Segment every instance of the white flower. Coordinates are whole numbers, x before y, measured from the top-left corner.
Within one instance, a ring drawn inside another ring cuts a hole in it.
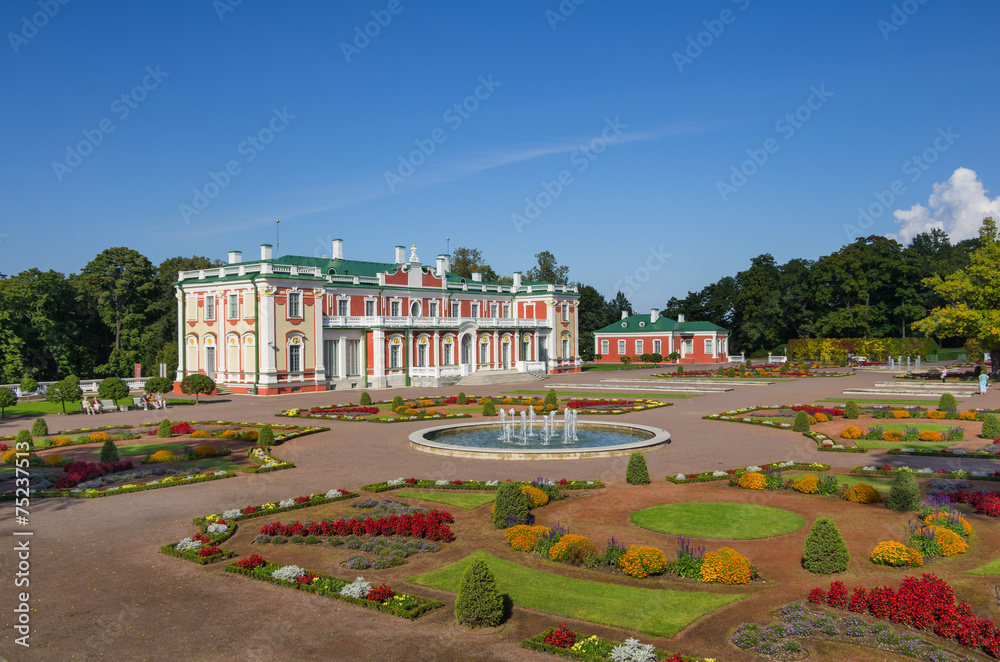
[[[761,467],[754,465],[746,467],[746,471],[749,472],[759,472],[761,471]]]
[[[435,481],[435,485],[438,486],[448,485],[449,483],[450,482],[444,479],[440,479]]]
[[[283,508],[287,508],[295,505],[295,498],[290,498],[281,501],[278,503],[278,507]]]
[[[780,427],[785,428],[791,428],[792,426],[791,424],[787,423],[782,423],[781,422]]]
[[[952,451],[952,454],[958,455],[962,455],[966,454],[966,451],[962,449],[957,449]]]
[[[222,512],[222,517],[227,520],[238,517],[242,514],[240,509],[229,509]]]
[[[216,472],[212,475],[219,476],[221,476],[229,474],[227,473],[229,472],[222,470]]]
[[[499,481],[495,480],[490,480],[484,484],[488,487],[496,487],[499,485]],[[590,484],[589,481],[588,484]]]
[[[933,472],[933,470],[925,467],[918,470],[917,469],[917,473],[926,474],[934,473]]]
[[[876,471],[878,468],[874,466],[868,465],[869,466],[864,466],[862,469],[865,471]]]
[[[915,452],[915,449],[911,448],[903,448],[902,447],[901,452],[907,453],[911,453]]]
[[[831,447],[834,449],[842,449],[845,447],[841,444],[833,444]]]
[[[675,475],[675,479],[680,480],[684,480],[686,477],[686,475],[682,473],[679,473]]]
[[[723,477],[728,475],[725,471],[717,470],[712,473],[713,478],[714,477]]]
[[[386,486],[397,486],[405,484],[405,478],[401,477],[400,478],[392,479],[386,482]]]
[[[989,475],[988,472],[984,471],[972,471],[970,476],[977,477],[985,477]]]
[[[305,575],[305,571],[301,568],[295,565],[290,565],[279,568],[270,574],[272,577],[278,579],[293,581],[297,578]]]
[[[795,461],[785,461],[787,462],[780,463],[779,467],[780,466],[785,467],[791,467],[795,465]]]

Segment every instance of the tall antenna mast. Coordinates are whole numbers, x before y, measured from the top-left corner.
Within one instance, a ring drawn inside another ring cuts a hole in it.
[[[280,219],[276,219],[276,242],[275,253],[274,257],[277,258],[280,256]]]

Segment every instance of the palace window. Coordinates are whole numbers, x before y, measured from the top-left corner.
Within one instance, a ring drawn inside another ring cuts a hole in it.
[[[487,363],[489,360],[489,342],[480,342],[480,363],[483,364]]]
[[[453,343],[445,343],[443,350],[443,365],[449,365],[453,364],[452,353]]]
[[[433,301],[429,303],[428,316],[431,317],[438,317],[438,302]]]
[[[375,315],[375,304],[376,304],[375,300],[369,299],[365,301],[365,316],[371,317]]]
[[[239,298],[237,294],[228,294],[228,319],[239,319]]]
[[[562,339],[562,358],[565,359],[570,358],[570,338],[567,336]]]
[[[426,367],[427,363],[427,344],[420,343],[417,347],[417,367]]]
[[[337,315],[343,317],[349,315],[349,300],[344,298],[337,299]]]
[[[471,317],[475,318],[479,316],[479,304],[477,303],[472,303],[471,306]]]
[[[504,318],[510,318],[510,308],[509,304],[504,304],[502,310],[502,314]]]
[[[491,317],[493,318],[497,318],[498,316],[498,304],[493,303],[495,304],[491,304]]]
[[[288,318],[302,318],[301,307],[301,292],[290,292],[288,295]]]
[[[360,348],[361,344],[360,340],[347,340],[347,351],[346,362],[347,374],[353,376],[360,375]]]
[[[390,302],[390,316],[396,317],[400,316],[401,302],[395,300]]]
[[[205,299],[204,310],[204,318],[207,322],[215,319],[215,299],[214,295],[206,295]]]
[[[451,317],[456,317],[454,318],[460,317],[460,302],[451,302]]]
[[[302,371],[301,364],[301,354],[302,348],[301,344],[291,344],[288,348],[288,370],[292,373],[297,373]]]
[[[400,351],[401,345],[397,344],[391,344],[390,347],[390,363],[389,367],[394,369],[400,367]]]
[[[325,371],[327,379],[332,379],[337,377],[339,373],[338,364],[338,340],[324,340],[324,361]]]
[[[561,313],[562,317],[561,318],[563,322],[569,322],[569,305],[564,303],[561,308]]]
[[[420,314],[420,303],[416,301],[411,303],[410,312],[410,317],[418,317]]]

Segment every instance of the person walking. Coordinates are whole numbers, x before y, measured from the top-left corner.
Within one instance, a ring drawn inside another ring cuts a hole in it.
[[[979,376],[979,383],[980,395],[986,395],[988,384],[989,374],[983,371]]]
[[[941,379],[942,383],[945,383],[948,373],[947,367],[946,366],[942,368],[941,373]]]

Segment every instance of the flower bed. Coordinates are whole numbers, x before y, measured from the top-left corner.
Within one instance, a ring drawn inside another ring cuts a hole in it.
[[[594,635],[588,636],[570,631],[564,625],[560,628],[551,628],[533,637],[522,641],[521,645],[524,649],[548,653],[566,658],[588,662],[605,662],[615,659],[631,660],[642,658],[628,657],[621,657],[630,645],[633,649],[642,645],[646,649],[656,656],[648,659],[660,662],[709,662],[703,658],[686,656],[653,649],[652,645],[643,645],[631,638],[628,643],[605,639]],[[610,657],[612,652],[617,649],[623,650],[614,658]],[[569,646],[558,645],[570,640],[572,638]]]
[[[775,429],[792,430],[792,423],[779,423],[749,416],[751,412],[786,409],[796,411],[796,407],[802,410],[816,409],[818,413],[841,411],[836,409],[812,408],[801,405],[763,405],[738,409],[720,413],[707,415],[703,419],[738,423],[768,427]],[[823,433],[810,431],[801,433],[816,442],[818,451],[866,453],[867,449],[856,447],[846,447],[836,442]]]
[[[363,486],[360,489],[365,492],[377,493],[405,488],[421,488],[490,491],[495,491],[499,485],[500,481],[461,480],[442,480],[407,478],[397,478],[382,482]],[[553,484],[564,490],[593,489],[604,488],[604,484],[599,481],[586,481],[561,479]],[[522,486],[531,483],[521,481]]]
[[[386,587],[368,588],[364,597],[354,597],[350,588],[347,593],[342,593],[347,587],[363,582],[363,578],[350,582],[328,575],[305,571],[295,566],[282,566],[257,557],[251,567],[241,567],[239,562],[226,565],[224,569],[227,572],[274,584],[307,592],[412,620],[429,611],[441,607],[443,603],[420,596],[408,594],[397,594]]]
[[[718,470],[694,474],[678,474],[666,477],[667,481],[677,484],[723,480],[729,480],[730,476],[738,475],[750,471],[761,472],[769,469],[792,470],[801,470],[825,472],[830,470],[831,465],[816,463],[802,463],[791,461],[786,461],[736,469]]]
[[[962,479],[970,479],[988,481],[1000,481],[1000,470],[990,473],[983,471],[965,471],[961,470],[949,471],[942,469],[934,470],[930,468],[923,468],[914,470],[908,467],[893,468],[886,465],[881,468],[869,465],[851,468],[850,472],[854,474],[871,475],[892,476],[902,470],[912,471],[916,477],[928,477]]]
[[[242,471],[248,473],[264,473],[294,468],[295,465],[291,462],[278,459],[272,456],[268,448],[256,446],[248,450],[248,457],[257,464],[253,466],[243,467]]]
[[[962,449],[954,449],[928,450],[916,448],[895,448],[885,451],[889,454],[894,455],[908,455],[926,457],[954,457],[959,456],[964,458],[1000,460],[1000,450],[995,452],[973,451],[966,451]]]
[[[472,418],[472,413],[441,413],[433,408],[437,407],[459,405],[457,396],[444,397],[438,396],[425,396],[407,400],[393,410],[380,408],[376,405],[391,405],[392,401],[385,400],[376,402],[364,407],[351,403],[317,407],[307,410],[296,408],[282,411],[279,416],[307,418],[322,418],[330,420],[364,421],[378,423],[391,423],[408,421],[465,418]],[[544,398],[527,396],[467,396],[465,404],[478,412],[478,406],[488,399],[498,407],[509,405],[526,406],[534,406],[539,414],[558,408],[544,405]]]
[[[236,556],[234,551],[218,549],[218,544],[230,538],[235,532],[237,527],[234,521],[217,520],[210,522],[196,521],[201,533],[171,544],[165,545],[160,548],[161,553],[205,565]]]
[[[264,535],[289,537],[296,536],[341,536],[354,535],[387,536],[394,535],[446,542],[454,541],[454,535],[447,525],[455,520],[448,511],[432,510],[426,513],[417,513],[365,519],[343,518],[333,521],[328,520],[303,524],[299,522],[290,522],[286,524],[275,522],[262,526],[257,533]]]
[[[54,497],[95,498],[137,492],[222,479],[236,476],[235,472],[223,471],[215,471],[217,472],[196,474],[180,477],[169,476],[161,480],[142,483],[128,484],[100,489],[93,488],[84,490],[78,488],[58,490],[40,490],[32,494],[37,498]],[[5,494],[2,498],[13,498],[13,494]]]
[[[589,400],[569,400],[566,404],[567,408],[576,410],[578,413],[590,415],[619,415],[639,411],[669,406],[673,404],[656,400],[642,398],[638,398],[633,400],[613,399]]]

